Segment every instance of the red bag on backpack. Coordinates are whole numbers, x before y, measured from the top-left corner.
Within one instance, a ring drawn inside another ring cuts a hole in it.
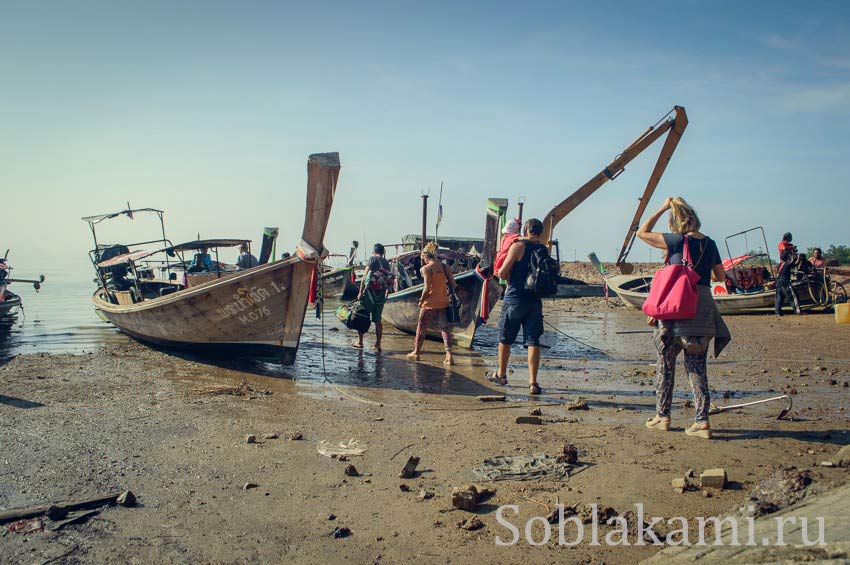
[[[698,296],[697,286],[700,276],[692,267],[688,240],[687,236],[683,236],[683,264],[675,265],[669,265],[669,257],[665,262],[665,266],[657,272],[653,278],[649,294],[642,308],[643,312],[649,316],[661,320],[679,320],[692,319],[696,316]]]

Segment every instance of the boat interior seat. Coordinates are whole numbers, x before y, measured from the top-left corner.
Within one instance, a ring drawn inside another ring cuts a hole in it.
[[[734,279],[736,291],[746,293],[751,292],[755,292],[763,290],[766,282],[765,274],[763,268],[757,268],[748,267],[744,268],[738,268],[734,270]]]

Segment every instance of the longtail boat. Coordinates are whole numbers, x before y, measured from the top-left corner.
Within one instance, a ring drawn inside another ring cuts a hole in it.
[[[470,349],[478,327],[485,322],[490,310],[500,298],[500,287],[492,277],[492,266],[495,259],[500,227],[507,212],[507,200],[491,198],[488,203],[485,227],[485,238],[480,263],[453,275],[457,284],[456,293],[461,302],[460,322],[450,327],[456,345]],[[399,290],[388,295],[382,318],[389,324],[406,333],[415,334],[420,310],[418,303],[424,286],[417,274],[414,264],[420,252],[416,251],[402,254],[390,260]],[[469,255],[439,248],[437,257],[448,265],[453,271],[469,266]],[[427,329],[427,339],[441,340],[439,328],[432,326]]]
[[[12,268],[8,262],[9,249],[0,260],[0,321],[15,321],[18,311],[23,308],[21,297],[7,288],[13,282],[33,284],[36,291],[40,290],[40,285],[44,282],[45,278],[42,274],[37,280],[19,279],[15,279],[11,277]]]
[[[359,246],[359,242],[353,240],[349,255],[331,255],[328,257],[345,257],[345,265],[337,267],[326,265],[326,272],[322,275],[323,297],[331,299],[347,300],[351,300],[358,295],[360,279],[358,278],[366,269],[362,266],[354,265],[357,250]]]
[[[337,185],[340,168],[338,153],[311,154],[308,160],[307,201],[302,239],[295,256],[239,271],[231,270],[217,260],[212,268],[209,260],[197,270],[186,261],[182,254],[188,250],[203,250],[239,245],[247,240],[202,240],[174,245],[166,238],[162,211],[154,209],[127,210],[82,218],[90,225],[96,243],[90,255],[99,284],[92,300],[98,314],[127,334],[142,341],[158,345],[211,352],[277,358],[282,364],[293,364],[298,347],[316,262],[327,254],[323,247],[323,241]],[[105,220],[121,216],[132,217],[141,211],[159,215],[162,232],[161,239],[133,244],[106,246],[98,243],[95,226]],[[131,248],[150,243],[162,243],[162,247],[152,252]]]

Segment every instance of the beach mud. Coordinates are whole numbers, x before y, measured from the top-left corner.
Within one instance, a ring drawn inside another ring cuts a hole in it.
[[[493,386],[484,375],[495,367],[495,329],[483,328],[474,351],[456,351],[457,365],[444,368],[439,344],[429,342],[420,364],[405,359],[412,338],[389,329],[383,355],[361,351],[347,347],[352,337],[332,316],[308,322],[295,368],[280,368],[269,364],[198,358],[136,344],[111,344],[85,355],[27,354],[6,360],[0,369],[0,512],[32,505],[91,498],[131,489],[139,501],[134,507],[109,506],[80,523],[30,533],[0,532],[0,561],[5,563],[60,562],[220,562],[269,561],[381,563],[566,562],[635,563],[660,551],[654,546],[558,546],[556,532],[549,542],[534,548],[525,541],[523,526],[530,517],[550,515],[558,502],[582,510],[591,503],[622,516],[640,502],[649,516],[695,518],[733,513],[781,467],[806,474],[806,493],[824,492],[847,482],[850,469],[820,465],[850,441],[850,349],[850,326],[837,326],[829,313],[778,318],[768,315],[726,317],[735,339],[719,360],[710,359],[709,378],[714,404],[727,405],[787,394],[794,400],[790,419],[776,420],[784,400],[711,417],[716,438],[709,441],[684,436],[692,417],[687,380],[679,366],[671,432],[646,431],[643,424],[654,409],[654,350],[641,313],[607,305],[603,298],[546,302],[547,335],[540,378],[544,396],[530,399],[522,348],[516,347],[508,387]],[[471,471],[493,457],[544,454],[556,458],[569,453],[570,476],[537,476],[530,480],[483,481]],[[724,490],[673,489],[671,480],[717,468],[725,469],[729,480]],[[496,489],[467,510],[455,508],[452,496],[472,483]],[[496,544],[513,536],[496,518],[497,508],[517,504],[518,514],[507,513],[522,539],[510,547]],[[410,478],[399,476],[411,456],[420,458]],[[545,535],[541,519],[529,529],[537,542]],[[505,402],[479,402],[483,395],[506,395]]]

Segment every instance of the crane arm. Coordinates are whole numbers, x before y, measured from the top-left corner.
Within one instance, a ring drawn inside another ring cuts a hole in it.
[[[665,155],[663,150],[644,195],[648,203],[649,198],[654,190],[687,123],[684,107],[675,106],[669,114],[675,112],[675,116],[671,119],[662,118],[663,123],[650,127],[598,174],[588,181],[550,211],[545,217],[543,222],[544,226],[543,238],[551,248],[554,230],[558,223],[609,180],[613,180],[623,172],[626,165],[668,131],[672,133],[678,130],[675,141],[671,146],[670,135],[664,147],[670,151]],[[658,178],[653,182],[656,172]],[[681,118],[680,127],[676,126]],[[659,166],[663,159],[663,166]]]
[[[616,262],[619,267],[624,263],[632,247],[643,214],[675,150],[688,123],[687,116],[683,107],[674,107],[675,115],[672,121],[672,126],[666,139],[644,192],[639,201],[637,209]]]

